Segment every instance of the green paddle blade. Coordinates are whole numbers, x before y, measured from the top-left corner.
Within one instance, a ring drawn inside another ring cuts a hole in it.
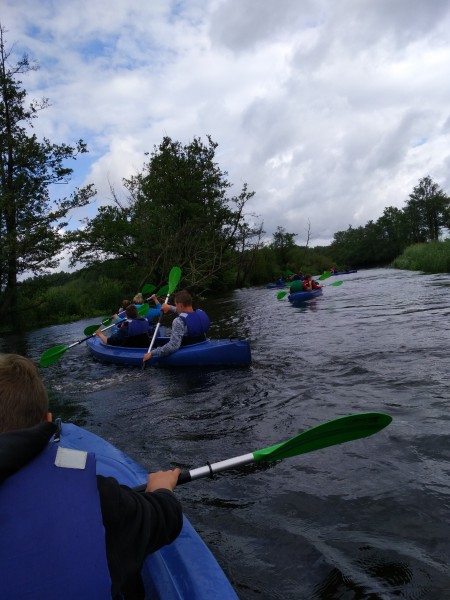
[[[94,325],[87,326],[84,330],[84,334],[85,336],[89,336],[95,333],[101,326],[97,324],[92,324]]]
[[[181,277],[181,269],[178,267],[173,267],[170,272],[169,275],[169,287],[168,294],[171,295],[176,289]]]
[[[339,418],[314,427],[282,443],[253,452],[255,461],[265,460],[269,461],[278,460],[299,455],[342,443],[369,436],[386,427],[393,420],[389,415],[381,413],[361,413]]]
[[[322,281],[330,277],[331,276],[331,272],[329,271],[325,271],[318,279],[318,281]]]
[[[64,345],[60,345],[51,348],[43,353],[40,358],[39,362],[40,366],[45,367],[50,365],[57,361],[59,358],[70,346]]]
[[[332,282],[334,283],[330,284],[330,286],[334,286],[335,287],[339,286],[343,284],[343,281],[335,281],[337,282]]]
[[[286,291],[281,291],[276,294],[277,299],[280,300],[284,298],[289,293]]]
[[[163,296],[167,295],[167,294],[169,290],[169,286],[166,284],[159,290],[156,293],[157,296]]]
[[[152,294],[156,288],[157,287],[152,284],[146,284],[142,289],[142,294],[145,295]]]
[[[138,309],[138,315],[141,317],[147,315],[148,312],[150,307],[148,303],[143,303]]]

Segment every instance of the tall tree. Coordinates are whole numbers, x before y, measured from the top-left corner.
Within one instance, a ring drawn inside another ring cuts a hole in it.
[[[413,243],[438,240],[442,227],[448,227],[450,204],[450,199],[437,184],[432,180],[430,176],[426,176],[419,181],[418,185],[414,187],[413,191],[409,196],[404,212],[410,226],[411,237],[410,242]]]
[[[219,280],[225,270],[235,264],[245,221],[245,206],[254,193],[248,191],[246,183],[238,196],[227,196],[231,185],[215,160],[216,145],[209,136],[207,145],[197,138],[186,146],[166,136],[159,146],[155,146],[149,161],[137,175],[123,181],[129,196],[125,202],[120,202],[116,196],[114,205],[102,209],[96,217],[86,221],[84,230],[77,233],[74,239],[73,262],[79,261],[89,265],[106,258],[122,258],[141,267],[144,276],[155,278],[168,272],[174,263],[182,268],[185,281],[190,285],[205,290]]]
[[[50,197],[49,186],[56,183],[67,183],[73,170],[64,165],[67,160],[75,158],[77,154],[87,152],[86,147],[81,139],[75,146],[52,144],[47,138],[40,141],[31,133],[32,123],[39,111],[49,106],[47,98],[26,106],[26,93],[17,77],[38,67],[25,55],[14,65],[8,64],[12,52],[5,47],[5,30],[0,24],[0,228],[1,242],[0,265],[0,300],[1,314],[11,315],[14,320],[18,320],[17,309],[17,280],[22,273],[29,272],[36,275],[60,263],[57,257],[66,242],[61,231],[67,224],[64,220],[70,210],[87,204],[94,193],[92,186],[77,190],[68,198],[52,201]]]
[[[298,235],[295,233],[288,233],[282,226],[278,226],[273,236],[273,241],[271,247],[276,251],[277,255],[280,265],[281,270],[285,270],[289,259],[289,251],[293,249],[295,246],[294,238]]]

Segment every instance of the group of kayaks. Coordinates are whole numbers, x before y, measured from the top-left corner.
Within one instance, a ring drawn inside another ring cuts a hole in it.
[[[167,600],[181,600],[186,599],[207,600],[218,597],[222,600],[238,600],[236,592],[212,554],[185,516],[182,532],[174,542],[147,557],[142,569],[142,576],[146,590],[146,598],[163,598]],[[96,456],[97,474],[115,477],[120,483],[133,487],[138,486],[145,482],[147,477],[146,471],[128,456],[98,436],[73,424],[63,423],[61,430],[61,443],[63,447],[94,452]],[[208,339],[204,341],[182,347],[174,353],[162,358],[153,358],[146,364],[167,367],[217,366],[230,367],[251,365],[251,356],[250,345],[248,339]],[[86,340],[87,347],[93,356],[101,362],[133,366],[142,366],[146,349],[121,347],[104,344],[98,336],[89,336]],[[288,296],[293,305],[316,297],[322,293],[321,288],[310,292],[297,292]],[[161,346],[168,342],[169,337],[157,337],[154,345]],[[285,287],[285,283],[278,282],[267,286],[277,288]]]

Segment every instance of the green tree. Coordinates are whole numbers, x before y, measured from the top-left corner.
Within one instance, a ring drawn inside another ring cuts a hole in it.
[[[234,267],[244,237],[246,241],[243,248],[248,249],[249,230],[244,227],[245,219],[244,208],[254,193],[248,191],[246,183],[238,196],[229,197],[227,193],[231,185],[215,160],[216,145],[208,135],[208,143],[204,145],[198,137],[186,146],[166,136],[159,146],[154,148],[149,161],[137,175],[123,181],[128,194],[126,202],[121,202],[114,194],[114,205],[101,209],[96,217],[86,221],[84,230],[77,233],[74,239],[73,264],[79,261],[89,265],[106,258],[125,258],[142,269],[143,279],[165,277],[175,263],[182,269],[185,283],[203,290],[219,283],[227,269]]]
[[[61,231],[67,224],[64,220],[70,210],[87,204],[94,193],[91,185],[77,191],[69,198],[54,201],[50,199],[49,185],[57,183],[66,183],[73,170],[64,165],[67,160],[75,158],[77,154],[86,152],[85,144],[80,140],[75,146],[53,144],[47,139],[40,141],[29,131],[39,111],[50,106],[47,99],[25,105],[26,93],[17,77],[37,68],[25,54],[15,65],[8,64],[11,53],[5,46],[5,30],[0,24],[0,230],[1,240],[0,263],[0,303],[2,314],[18,322],[18,276],[27,272],[38,274],[58,265],[59,261],[57,257],[64,245],[65,239]]]
[[[418,185],[414,187],[413,191],[409,196],[404,212],[409,225],[410,235],[409,243],[415,243],[430,241],[438,241],[442,227],[448,227],[449,221],[450,203],[450,199],[436,183],[432,181],[431,176],[426,176],[419,181]]]
[[[380,254],[381,264],[388,264],[397,256],[402,252],[408,243],[409,235],[407,220],[404,211],[395,207],[386,207],[382,216],[378,219],[376,223],[379,229],[380,242],[380,246],[379,250]]]
[[[291,250],[295,247],[295,243],[294,238],[298,235],[295,233],[288,233],[282,226],[278,226],[273,236],[273,241],[271,246],[276,252],[280,267],[281,270],[285,270],[289,260],[289,254]]]

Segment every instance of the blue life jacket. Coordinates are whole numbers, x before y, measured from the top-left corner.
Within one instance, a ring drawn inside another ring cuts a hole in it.
[[[140,335],[140,334],[148,332],[149,322],[143,317],[139,317],[129,321],[127,327],[128,332],[128,336]]]
[[[11,600],[101,600],[111,598],[111,583],[106,556],[105,537],[95,471],[95,455],[88,452],[85,470],[55,466],[55,458],[58,445],[50,444],[35,458],[0,484],[0,521],[1,525],[0,546],[0,597]]]
[[[149,324],[147,320],[143,317],[138,317],[127,322],[127,336],[124,341],[124,346],[129,347],[147,347],[149,343],[148,330],[149,332]]]
[[[204,311],[198,309],[191,312],[180,313],[179,317],[181,318],[186,325],[188,331],[187,336],[183,336],[182,345],[192,344],[206,339],[206,334],[209,329],[210,321],[207,315]]]

